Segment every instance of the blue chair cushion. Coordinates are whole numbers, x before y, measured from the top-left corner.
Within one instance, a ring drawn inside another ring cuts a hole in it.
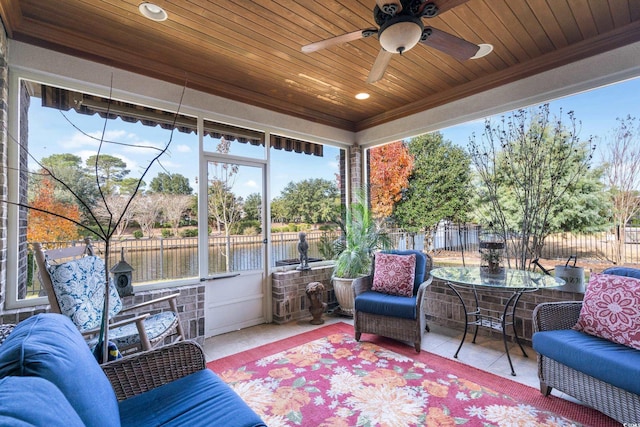
[[[33,316],[18,324],[0,348],[0,377],[9,376],[31,376],[44,378],[54,384],[64,395],[86,426],[116,426],[120,424],[117,400],[110,383],[95,359],[86,343],[74,324],[65,315],[44,313]]]
[[[355,298],[355,310],[358,311],[394,317],[404,318],[408,319],[415,320],[417,315],[416,310],[416,296],[410,297],[400,296],[385,294],[373,291],[368,291],[360,294]]]
[[[11,376],[0,379],[0,426],[25,426],[70,427],[84,427],[83,422],[60,390],[47,380],[37,377],[22,377]]]
[[[165,333],[176,325],[178,321],[177,316],[175,312],[168,311],[151,315],[144,320],[144,326],[149,340],[153,340]],[[123,349],[140,344],[140,339],[136,323],[130,323],[120,327],[109,329],[108,339],[119,349]],[[92,348],[96,346],[98,341],[98,336],[87,341],[87,344]]]
[[[131,426],[141,427],[150,426],[203,426],[207,425],[249,427],[265,425],[260,418],[232,389],[210,370],[206,369],[192,374],[144,393],[125,400],[119,403],[122,427]]]
[[[627,267],[611,267],[606,269],[601,273],[621,276],[630,277],[640,279],[640,269],[633,268]]]
[[[583,373],[635,394],[640,394],[640,381],[638,381],[638,368],[640,364],[640,351],[635,349],[578,331],[570,329],[536,332],[533,336],[532,341],[534,350],[540,354]]]
[[[416,250],[387,250],[382,252],[390,254],[403,255],[407,255],[416,254],[416,262],[415,277],[414,284],[413,295],[416,295],[421,284],[425,281],[425,277],[427,264],[427,259],[425,254],[420,251]]]
[[[103,260],[96,256],[88,256],[57,265],[48,265],[47,269],[51,277],[52,285],[62,313],[70,317],[81,332],[99,327],[102,321],[102,313],[104,305],[105,273],[105,265]],[[109,319],[117,315],[122,308],[122,304],[113,280],[109,279]]]

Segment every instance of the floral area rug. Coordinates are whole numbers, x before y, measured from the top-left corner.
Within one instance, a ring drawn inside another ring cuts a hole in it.
[[[207,365],[226,381],[270,427],[293,426],[318,427],[379,426],[397,427],[416,426],[579,426],[583,425],[606,426],[619,424],[596,411],[556,397],[544,397],[535,389],[426,352],[416,354],[412,347],[386,339],[365,335],[360,343],[353,338],[353,327],[341,322],[255,349],[211,362]]]

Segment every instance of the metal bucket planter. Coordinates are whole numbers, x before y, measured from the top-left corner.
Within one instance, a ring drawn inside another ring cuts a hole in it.
[[[572,255],[564,265],[555,265],[555,276],[562,279],[567,283],[563,286],[558,288],[560,290],[572,292],[585,292],[584,277],[584,268],[575,266],[577,257]],[[572,258],[574,259],[573,265],[569,265],[569,263]]]

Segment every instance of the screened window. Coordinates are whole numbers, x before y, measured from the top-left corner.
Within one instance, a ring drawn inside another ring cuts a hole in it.
[[[21,195],[19,246],[28,255],[18,261],[27,264],[23,277],[19,277],[18,299],[42,296],[38,276],[34,270],[30,248],[33,242],[42,242],[48,248],[75,244],[88,235],[99,253],[105,255],[105,243],[91,231],[110,238],[110,259],[106,260],[108,269],[117,264],[123,252],[126,261],[133,267],[133,284],[198,277],[197,237],[198,227],[196,219],[197,198],[198,144],[195,118],[55,87],[31,81],[23,81],[21,85],[21,187],[28,190]]]

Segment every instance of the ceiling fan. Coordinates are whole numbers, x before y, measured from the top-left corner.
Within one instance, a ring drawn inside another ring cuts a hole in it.
[[[418,42],[439,50],[459,60],[468,60],[480,54],[483,56],[491,51],[491,45],[477,45],[438,29],[423,24],[422,18],[431,18],[456,6],[463,4],[468,0],[377,0],[373,12],[374,19],[379,28],[367,28],[306,45],[302,47],[302,51],[307,53],[368,37],[377,33],[381,48],[368,76],[367,83],[374,83],[382,78],[391,59],[394,54],[402,54],[415,46]]]

